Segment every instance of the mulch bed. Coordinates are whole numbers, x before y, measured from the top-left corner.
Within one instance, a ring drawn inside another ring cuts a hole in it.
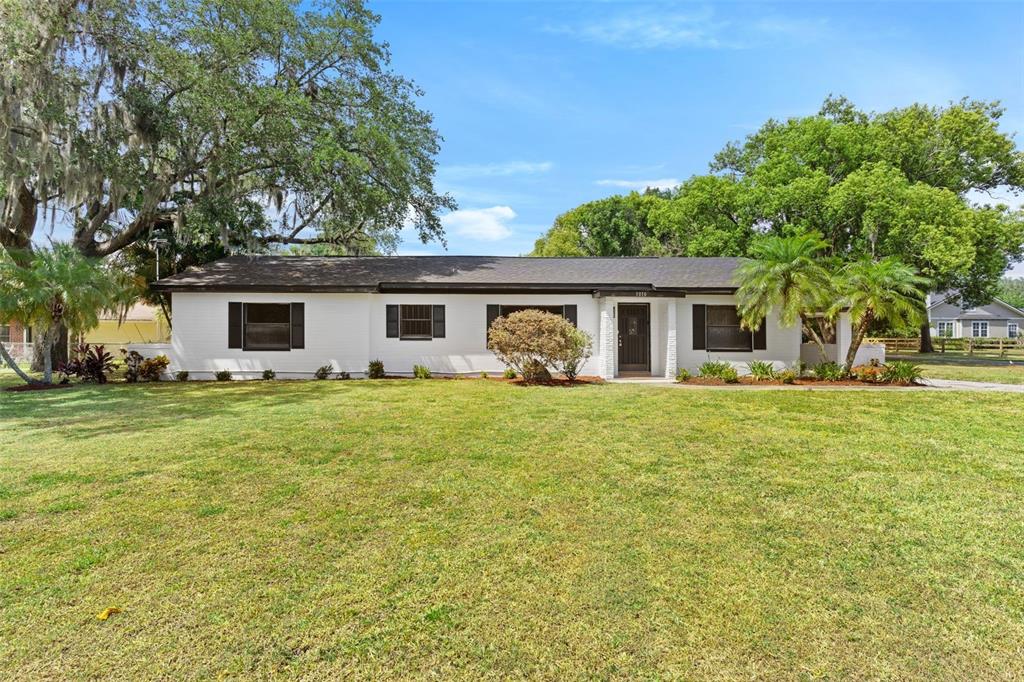
[[[740,376],[738,382],[730,384],[719,378],[703,377],[692,377],[686,381],[678,383],[706,386],[834,386],[893,388],[904,388],[914,384],[899,384],[861,381],[854,379],[848,379],[833,381],[828,381],[814,378],[804,377],[797,379],[792,384],[785,384],[780,380],[776,379],[759,381],[749,376]]]
[[[8,387],[3,390],[10,392],[16,392],[35,391],[55,389],[72,388],[73,384],[40,384],[24,384]]]

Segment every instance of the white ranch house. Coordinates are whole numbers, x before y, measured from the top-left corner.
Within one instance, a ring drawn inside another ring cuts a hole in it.
[[[750,360],[768,360],[783,369],[801,360],[818,361],[816,350],[802,343],[800,326],[782,327],[773,312],[755,334],[740,328],[735,307],[733,274],[739,262],[732,258],[544,258],[472,256],[313,257],[235,256],[160,281],[153,287],[172,294],[172,332],[170,345],[133,346],[148,356],[164,352],[171,360],[170,372],[185,370],[195,379],[210,379],[218,370],[230,370],[235,378],[259,378],[265,369],[273,369],[279,378],[308,378],[322,365],[361,376],[371,360],[382,360],[388,374],[410,374],[417,363],[441,374],[501,373],[505,368],[486,347],[488,325],[498,316],[527,306],[561,314],[592,336],[595,353],[581,373],[604,377],[633,376],[673,377],[680,366],[694,372],[707,359],[729,361],[742,373]],[[851,338],[849,317],[841,316],[830,359],[844,358]],[[879,347],[864,347],[857,362],[885,355]]]

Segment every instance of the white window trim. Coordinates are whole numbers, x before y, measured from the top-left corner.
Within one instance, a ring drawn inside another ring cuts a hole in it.
[[[988,321],[971,321],[971,338],[989,338],[990,327]],[[983,334],[974,333],[976,328],[985,330]]]
[[[1014,322],[1007,322],[1007,338],[1018,338],[1020,333],[1018,323]],[[1012,329],[1012,335],[1011,332],[1011,327]]]
[[[936,332],[938,337],[943,338],[953,338],[955,335],[955,323],[952,321],[940,321],[936,323]],[[948,326],[949,333],[945,337],[943,334],[943,328]]]

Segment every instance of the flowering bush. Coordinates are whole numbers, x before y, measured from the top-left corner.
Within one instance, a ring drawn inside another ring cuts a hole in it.
[[[489,330],[488,349],[495,353],[499,360],[516,371],[528,382],[550,380],[550,369],[562,368],[568,378],[574,378],[582,364],[590,355],[590,338],[561,316],[527,308],[496,319]]]

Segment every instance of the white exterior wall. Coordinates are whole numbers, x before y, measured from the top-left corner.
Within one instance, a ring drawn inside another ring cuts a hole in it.
[[[735,305],[735,298],[731,295],[690,295],[683,299],[670,299],[676,301],[678,326],[677,335],[678,365],[693,373],[697,371],[702,363],[710,360],[730,362],[741,375],[748,372],[747,363],[752,360],[771,361],[777,370],[790,367],[800,360],[801,332],[798,324],[791,327],[783,327],[779,325],[777,313],[773,310],[768,316],[766,322],[766,349],[749,352],[727,352],[700,350],[693,350],[692,312],[694,304],[719,305]]]
[[[790,367],[800,359],[800,327],[781,328],[774,313],[767,318],[767,349],[750,352],[712,352],[692,349],[692,308],[693,304],[730,305],[736,303],[731,295],[696,295],[683,298],[611,297],[598,299],[586,294],[555,295],[473,294],[400,294],[220,293],[180,292],[173,295],[173,323],[169,373],[186,369],[194,379],[210,379],[217,370],[230,370],[236,378],[258,378],[266,368],[274,370],[279,378],[308,378],[322,365],[331,364],[335,370],[362,376],[371,360],[380,359],[389,374],[410,374],[417,363],[441,374],[501,373],[505,368],[486,347],[486,305],[576,305],[578,327],[592,335],[593,355],[581,372],[610,378],[617,375],[618,319],[618,303],[646,303],[650,305],[651,376],[673,377],[679,366],[694,372],[707,360],[727,360],[745,374],[749,360],[769,360],[778,368]],[[249,351],[228,348],[228,302],[305,303],[305,348],[288,351]],[[406,340],[386,337],[386,308],[388,304],[445,304],[446,334],[444,339]]]

